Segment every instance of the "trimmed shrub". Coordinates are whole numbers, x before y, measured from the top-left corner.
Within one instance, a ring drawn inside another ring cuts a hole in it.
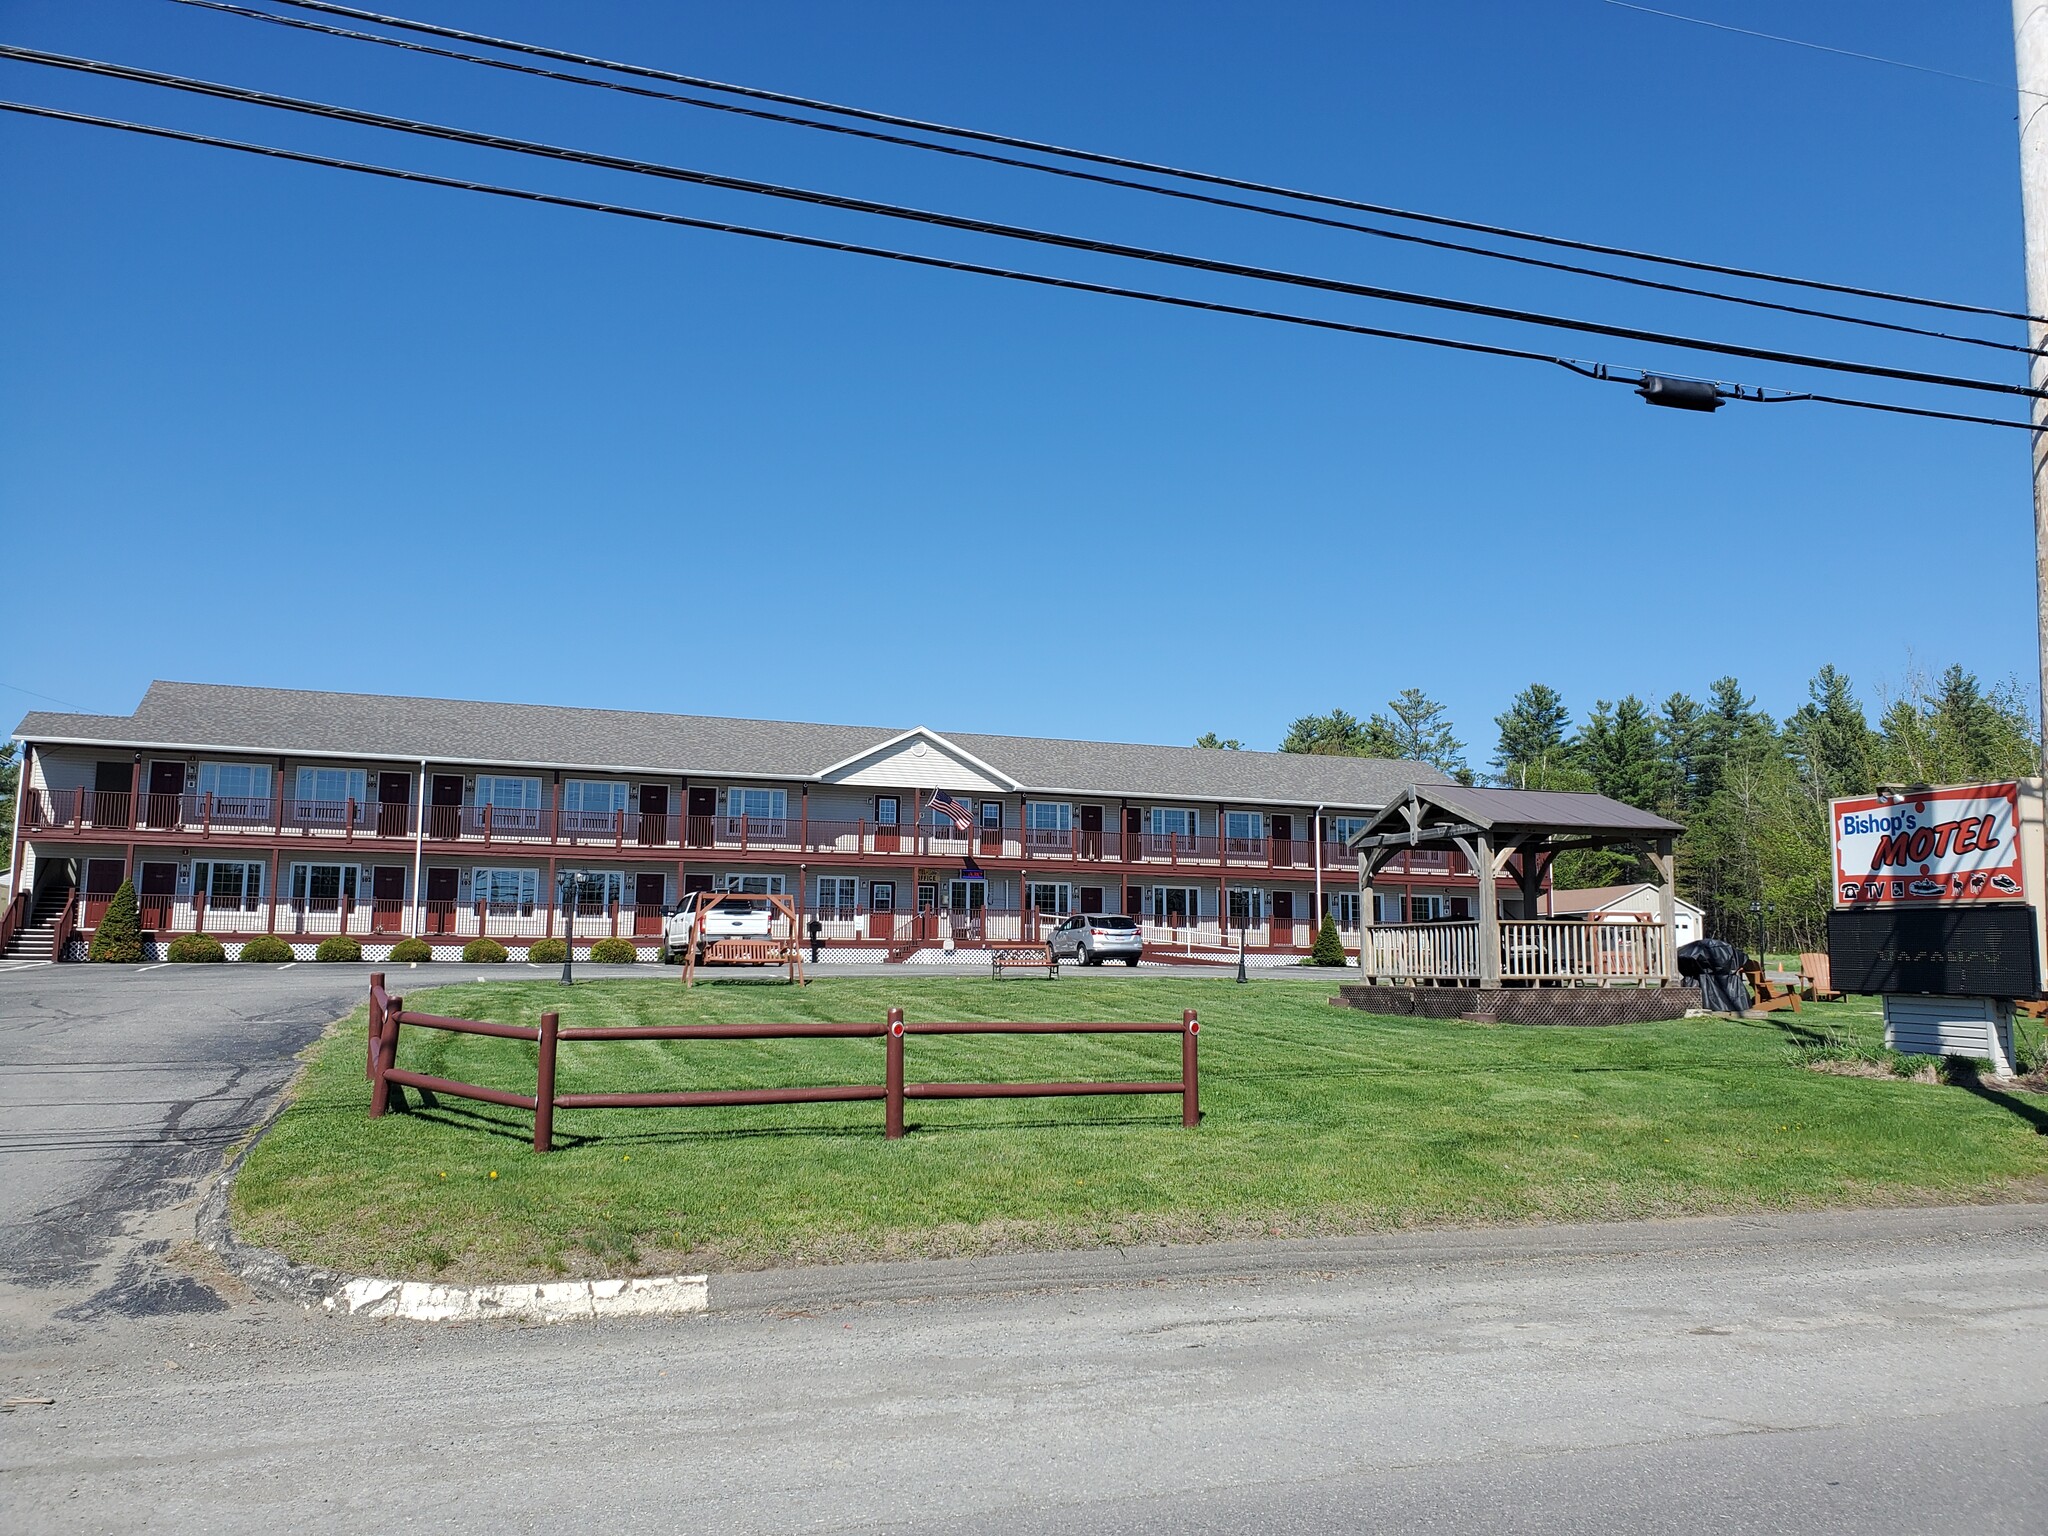
[[[316,949],[315,960],[321,962],[355,962],[362,960],[362,946],[356,939],[343,935],[332,935],[322,940]]]
[[[568,946],[566,940],[559,938],[544,938],[533,942],[529,948],[528,957],[531,962],[538,964],[561,964],[568,958]]]
[[[1323,918],[1309,958],[1310,963],[1317,966],[1343,967],[1348,963],[1333,914],[1326,913]]]
[[[115,892],[88,945],[88,961],[115,963],[138,963],[144,959],[137,896],[132,881],[124,880]]]
[[[637,947],[630,941],[619,937],[608,937],[595,943],[590,952],[590,959],[593,963],[610,964],[632,964],[638,961]]]
[[[205,934],[178,935],[170,941],[166,953],[168,960],[175,963],[220,963],[226,960],[226,950],[217,938]]]
[[[262,963],[284,963],[294,960],[294,952],[287,942],[273,935],[261,935],[243,942],[239,957],[242,962]]]
[[[466,963],[504,963],[509,957],[509,953],[504,945],[492,939],[479,937],[470,941],[462,950],[462,960]]]
[[[410,937],[402,940],[392,946],[389,955],[390,961],[417,963],[432,961],[432,947],[425,941],[416,937]]]

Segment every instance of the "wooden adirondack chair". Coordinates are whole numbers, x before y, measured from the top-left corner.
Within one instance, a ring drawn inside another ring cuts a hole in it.
[[[1745,978],[1754,996],[1752,1012],[1769,1012],[1788,1008],[1796,1013],[1800,1011],[1800,987],[1771,979],[1761,965],[1752,962],[1744,971]]]
[[[1830,957],[1827,953],[1802,952],[1799,958],[1802,972],[1810,984],[1812,999],[1818,1001],[1837,1001],[1844,995],[1832,987]]]

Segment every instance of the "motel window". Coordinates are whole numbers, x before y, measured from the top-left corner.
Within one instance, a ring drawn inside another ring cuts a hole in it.
[[[1196,814],[1192,809],[1170,807],[1151,807],[1149,814],[1149,830],[1154,837],[1176,836],[1186,838],[1195,835],[1197,825]]]
[[[1197,888],[1155,886],[1150,889],[1152,918],[1155,924],[1170,926],[1185,926],[1198,922],[1200,911],[1200,894]]]
[[[260,862],[202,862],[194,865],[193,890],[206,897],[208,905],[213,909],[255,911],[260,907],[264,868]]]
[[[1264,818],[1262,813],[1243,811],[1229,811],[1226,815],[1226,837],[1234,841],[1250,841],[1262,838],[1264,834]]]
[[[539,778],[483,775],[476,777],[476,804],[509,810],[539,810],[541,802],[541,783]]]
[[[980,816],[980,824],[984,831],[1000,831],[1003,824],[1003,807],[1000,801],[988,800],[982,802],[979,808]]]
[[[1331,908],[1340,929],[1352,930],[1358,928],[1359,899],[1356,891],[1343,891],[1332,894]]]
[[[292,866],[292,901],[330,907],[344,899],[353,900],[357,892],[358,869],[356,865],[297,863]]]
[[[961,880],[950,881],[948,888],[948,910],[957,914],[965,914],[984,909],[986,904],[986,882],[982,880]]]
[[[612,902],[624,902],[623,873],[618,871],[583,870],[561,872],[567,878],[568,890],[580,911],[608,911]]]
[[[197,786],[201,795],[212,794],[216,814],[230,815],[263,814],[268,806],[272,784],[271,770],[261,765],[201,762]]]
[[[520,915],[532,915],[538,896],[538,871],[532,868],[518,869],[477,867],[472,873],[472,901],[486,903],[491,911],[501,913],[515,911]]]
[[[1444,897],[1431,894],[1411,894],[1409,898],[1409,921],[1414,922],[1438,921],[1446,915]]]
[[[563,783],[562,804],[564,810],[600,814],[607,817],[627,807],[628,787],[625,783],[570,779]]]
[[[816,916],[822,920],[850,921],[855,917],[857,908],[857,879],[850,876],[821,876],[817,878]]]
[[[365,770],[301,766],[296,773],[295,796],[299,801],[337,804],[349,800],[361,803],[365,800],[366,776]]]
[[[870,883],[870,907],[873,912],[882,913],[893,913],[895,909],[895,887],[893,882],[876,881]]]
[[[899,823],[900,815],[900,804],[899,797],[891,795],[880,795],[875,798],[875,820],[878,826],[893,827]]]
[[[719,891],[751,895],[781,895],[785,893],[784,876],[780,874],[767,874],[728,872],[721,875],[715,888]]]
[[[1064,834],[1070,831],[1072,822],[1071,804],[1060,802],[1027,802],[1025,808],[1025,825],[1030,831],[1043,833],[1054,832]]]
[[[1367,817],[1330,817],[1325,822],[1329,841],[1341,846],[1347,844],[1350,838],[1364,828],[1367,823]]]
[[[1232,929],[1263,926],[1265,891],[1255,888],[1230,888],[1228,892],[1228,924]]]
[[[1066,915],[1070,909],[1071,887],[1065,883],[1046,883],[1032,882],[1027,889],[1027,904],[1034,910],[1044,914]]]
[[[921,913],[936,911],[938,886],[935,882],[921,882],[917,884],[916,899],[916,910]]]
[[[751,821],[780,822],[786,816],[786,792],[780,789],[750,788],[732,788],[728,793],[728,814],[735,818],[745,816]]]

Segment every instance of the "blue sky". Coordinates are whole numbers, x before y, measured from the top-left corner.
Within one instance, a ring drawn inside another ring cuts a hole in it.
[[[90,709],[127,711],[151,677],[1171,742],[1211,729],[1268,747],[1297,714],[1340,706],[1364,715],[1410,685],[1446,701],[1477,763],[1512,692],[1540,679],[1582,713],[1599,697],[1696,692],[1731,671],[1780,715],[1828,660],[1870,694],[1954,659],[1995,680],[2035,668],[2025,435],[1800,405],[1665,413],[1560,371],[684,232],[14,118],[0,121],[0,499],[16,637],[0,681]],[[2012,94],[1668,21],[1592,0],[1465,4],[674,4],[413,0],[407,14],[709,76],[1385,202],[1746,265],[2018,308],[2023,298]],[[2018,379],[2002,355],[1762,314],[486,72],[143,0],[15,0],[0,11],[4,39],[555,142],[1277,266],[1776,346]],[[5,63],[0,95],[485,179],[1194,294],[1775,385],[1818,387],[1821,375],[1151,268],[450,146]],[[2005,4],[1674,2],[1669,7],[2005,82],[2012,70]],[[0,690],[0,710],[53,706]]]

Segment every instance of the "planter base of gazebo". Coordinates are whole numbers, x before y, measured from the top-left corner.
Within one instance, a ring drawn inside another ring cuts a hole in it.
[[[1460,1018],[1489,1023],[1572,1025],[1608,1025],[1677,1019],[1702,1006],[1700,990],[1690,987],[1529,986],[1525,987],[1412,986],[1344,984],[1331,1004],[1375,1014],[1440,1019]]]

